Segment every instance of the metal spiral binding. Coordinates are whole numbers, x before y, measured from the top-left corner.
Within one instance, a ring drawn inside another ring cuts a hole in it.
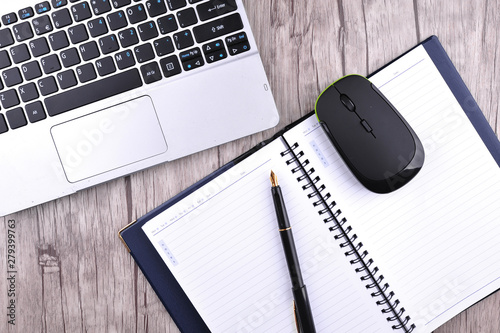
[[[306,195],[311,199],[317,197],[318,199],[312,202],[314,207],[321,206],[325,208],[318,210],[319,215],[329,214],[329,216],[323,220],[325,224],[331,225],[329,228],[330,232],[336,232],[334,238],[341,241],[340,248],[348,250],[345,253],[346,257],[354,256],[356,258],[349,261],[351,265],[356,265],[355,272],[361,274],[361,281],[369,281],[365,286],[368,289],[376,289],[371,294],[372,298],[377,298],[376,304],[384,308],[380,311],[385,314],[390,314],[386,319],[390,322],[396,322],[392,327],[393,330],[402,330],[407,333],[413,332],[415,328],[415,324],[410,324],[410,316],[403,317],[405,312],[405,307],[399,307],[400,303],[399,299],[394,299],[395,295],[394,291],[389,291],[389,283],[383,283],[384,276],[380,274],[377,266],[370,268],[375,265],[373,259],[367,258],[368,254],[368,250],[362,250],[363,246],[362,242],[357,241],[358,236],[353,231],[351,226],[346,225],[347,219],[343,217],[340,209],[336,208],[336,202],[332,200],[329,192],[322,194],[326,189],[325,184],[318,184],[321,180],[319,176],[314,177],[315,169],[313,168],[305,169],[310,163],[308,159],[301,161],[304,156],[304,152],[299,150],[299,144],[295,142],[292,146],[288,145],[289,149],[281,153],[282,158],[288,155],[292,156],[286,162],[287,166],[295,162],[297,166],[291,169],[293,175],[302,170],[302,174],[296,178],[298,182],[308,181],[306,185],[301,186],[303,190],[312,190]]]

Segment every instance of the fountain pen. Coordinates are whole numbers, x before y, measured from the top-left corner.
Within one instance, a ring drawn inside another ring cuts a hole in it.
[[[305,284],[304,284],[301,272],[292,232],[285,206],[281,190],[278,184],[277,178],[272,170],[270,178],[272,186],[271,191],[274,203],[278,224],[279,230],[287,264],[292,284],[292,291],[294,298],[294,310],[298,333],[316,333],[310,305]]]

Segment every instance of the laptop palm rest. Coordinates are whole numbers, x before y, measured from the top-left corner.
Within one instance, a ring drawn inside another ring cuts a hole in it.
[[[68,181],[74,183],[163,153],[167,151],[167,145],[152,101],[149,96],[144,96],[52,127],[51,134]]]

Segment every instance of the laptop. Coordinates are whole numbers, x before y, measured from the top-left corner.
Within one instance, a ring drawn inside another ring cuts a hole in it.
[[[38,1],[3,1],[0,7],[0,215],[4,216],[161,163],[172,160],[273,127],[278,123],[279,117],[252,31],[241,0],[60,0]]]

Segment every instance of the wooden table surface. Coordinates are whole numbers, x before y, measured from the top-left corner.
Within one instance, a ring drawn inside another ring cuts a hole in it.
[[[499,112],[500,78],[500,0],[461,0],[412,0],[245,0],[245,4],[282,120],[276,128],[215,148],[134,174],[0,219],[0,258],[6,258],[7,220],[16,220],[17,309],[15,326],[8,324],[6,315],[8,286],[6,260],[2,259],[0,266],[0,332],[178,332],[175,325],[131,257],[117,237],[118,230],[261,141],[268,138],[287,124],[312,110],[318,94],[332,82],[348,73],[369,74],[431,35],[437,35],[496,133],[500,131]],[[440,327],[436,332],[500,332],[500,293],[495,293]]]

